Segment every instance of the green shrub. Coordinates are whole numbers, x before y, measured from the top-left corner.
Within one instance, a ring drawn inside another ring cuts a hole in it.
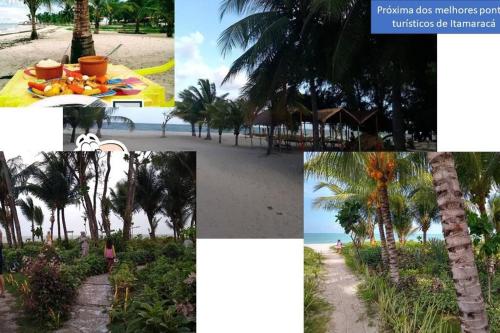
[[[175,242],[168,242],[162,249],[161,254],[166,257],[172,259],[176,259],[181,257],[184,252],[184,248],[182,245]]]
[[[305,246],[304,251],[304,333],[321,333],[326,332],[332,306],[321,296],[320,289],[320,285],[323,272],[322,255]]]
[[[62,273],[60,263],[53,254],[52,249],[45,247],[41,254],[26,261],[26,264],[22,271],[26,278],[27,285],[21,285],[19,288],[22,296],[24,309],[29,316],[39,322],[42,327],[57,328],[60,324],[62,319],[67,317],[69,313],[71,303],[76,295],[76,291],[73,287],[73,281],[67,281],[68,275]]]

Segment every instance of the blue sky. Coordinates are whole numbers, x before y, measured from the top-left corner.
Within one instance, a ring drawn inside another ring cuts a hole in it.
[[[232,98],[237,97],[239,89],[246,83],[246,74],[239,75],[234,79],[221,87],[220,84],[227,73],[233,61],[241,54],[242,50],[236,50],[223,58],[217,45],[217,41],[222,31],[240,18],[233,15],[228,15],[221,22],[219,12],[220,0],[184,0],[176,2],[176,92],[180,91],[191,85],[196,85],[199,78],[207,78],[216,83],[219,94],[229,93]]]

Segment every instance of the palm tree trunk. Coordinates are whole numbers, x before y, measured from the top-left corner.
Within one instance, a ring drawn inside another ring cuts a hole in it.
[[[431,165],[431,171],[441,217],[442,226],[454,283],[456,291],[462,332],[470,332],[474,333],[489,332],[489,326],[477,270],[475,262],[473,249],[466,220],[463,200],[452,153],[428,153],[428,158]]]
[[[156,227],[153,222],[154,217],[149,214],[148,215],[148,221],[151,229],[150,236],[151,239],[155,239],[156,238],[155,233]]]
[[[427,229],[422,229],[423,235],[423,243],[426,244],[427,242]]]
[[[57,226],[58,236],[58,240],[61,241],[60,224],[60,210],[61,209],[57,208]]]
[[[107,237],[110,237],[111,233],[110,228],[110,222],[108,217],[106,213],[106,210],[103,204],[103,200],[107,200],[107,193],[109,177],[111,169],[111,152],[107,152],[107,167],[105,176],[104,181],[104,187],[101,202],[101,214],[103,226]]]
[[[318,151],[320,146],[319,145],[319,127],[318,112],[317,95],[315,79],[310,79],[309,82],[310,86],[311,102],[311,109],[313,117],[313,149],[314,151]]]
[[[32,28],[30,39],[33,40],[34,40],[38,39],[38,35],[36,25],[36,8],[32,1],[32,4],[29,5],[30,17]]]
[[[395,146],[396,151],[402,151],[406,150],[406,143],[404,127],[402,114],[401,107],[401,70],[399,65],[395,64],[395,69],[393,85],[392,90],[392,116],[393,138]]]
[[[31,229],[32,237],[32,242],[34,242],[34,222],[33,220],[31,221],[32,225]]]
[[[5,222],[3,225],[6,232],[7,241],[10,248],[11,247],[13,246],[12,240],[12,237],[9,220],[8,218],[7,211],[5,207],[5,204],[2,200],[0,203],[0,208],[1,206],[2,213],[5,218]]]
[[[235,132],[235,146],[238,146],[239,144],[238,140],[239,136],[239,132]]]
[[[130,238],[130,234],[132,223],[132,214],[135,192],[135,172],[134,167],[135,153],[130,151],[129,157],[128,178],[127,204],[126,205],[124,218],[123,239],[127,242]]]
[[[74,126],[73,128],[72,126],[72,131],[70,141],[70,143],[75,143],[76,135],[76,126]]]
[[[198,125],[198,137],[201,138],[202,125],[200,122]]]
[[[383,225],[383,221],[382,214],[380,207],[377,207],[377,222],[379,230],[380,237],[381,243],[381,254],[384,267],[388,267],[388,256],[386,240],[385,233]]]
[[[389,265],[389,269],[390,277],[393,283],[397,284],[399,280],[398,261],[396,247],[390,213],[389,206],[389,201],[386,183],[379,186],[378,192],[379,190],[380,209],[383,222],[386,232],[387,248]]]
[[[53,228],[55,219],[54,216],[54,209],[51,210],[51,214],[50,223],[51,221],[50,232],[51,237],[53,240]]]
[[[273,143],[274,133],[275,126],[273,122],[272,121],[270,128],[270,129],[268,132],[268,142],[267,155],[270,155],[272,151],[273,147]]]
[[[96,9],[95,15],[94,28],[95,26],[94,32],[95,34],[99,34],[100,15],[99,11],[100,10]]]
[[[3,176],[4,180],[7,190],[7,202],[10,208],[10,213],[16,230],[17,240],[19,245],[23,248],[23,244],[21,230],[15,202],[15,198],[14,195],[11,181],[11,177],[5,157],[4,152],[0,151],[0,166]]]
[[[65,209],[64,206],[61,210],[62,226],[63,226],[64,240],[67,244],[68,242],[68,236],[66,223],[65,218]]]
[[[194,137],[196,137],[196,134],[195,123],[191,123],[192,135]]]
[[[76,3],[74,11],[74,27],[72,43],[71,48],[71,57],[70,59],[71,63],[77,63],[79,58],[83,56],[88,56],[95,55],[94,43],[91,32],[90,27],[89,11],[88,0],[76,0]]]
[[[206,136],[205,140],[209,140],[213,139],[211,137],[211,128],[209,123],[207,121],[207,129]]]
[[[135,32],[137,35],[140,31],[140,22],[139,18],[136,18],[135,23]]]
[[[85,205],[86,213],[89,223],[89,227],[91,235],[91,239],[94,241],[97,241],[99,237],[98,232],[97,223],[95,213],[95,211],[92,205],[92,202],[88,193],[84,193],[84,201]]]

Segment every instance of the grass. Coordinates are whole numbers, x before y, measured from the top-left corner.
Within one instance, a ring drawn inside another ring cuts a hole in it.
[[[321,296],[320,287],[322,276],[324,271],[323,269],[322,256],[311,249],[306,247],[304,250],[304,333],[322,333],[326,332],[331,312],[333,311],[333,307]]]

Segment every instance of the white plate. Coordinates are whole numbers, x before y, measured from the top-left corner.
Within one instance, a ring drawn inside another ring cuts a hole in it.
[[[60,96],[47,97],[36,102],[31,105],[33,107],[55,107],[67,105],[78,105],[87,106],[97,101],[99,101],[104,104],[108,105],[107,103],[95,97],[82,95],[64,95]]]

